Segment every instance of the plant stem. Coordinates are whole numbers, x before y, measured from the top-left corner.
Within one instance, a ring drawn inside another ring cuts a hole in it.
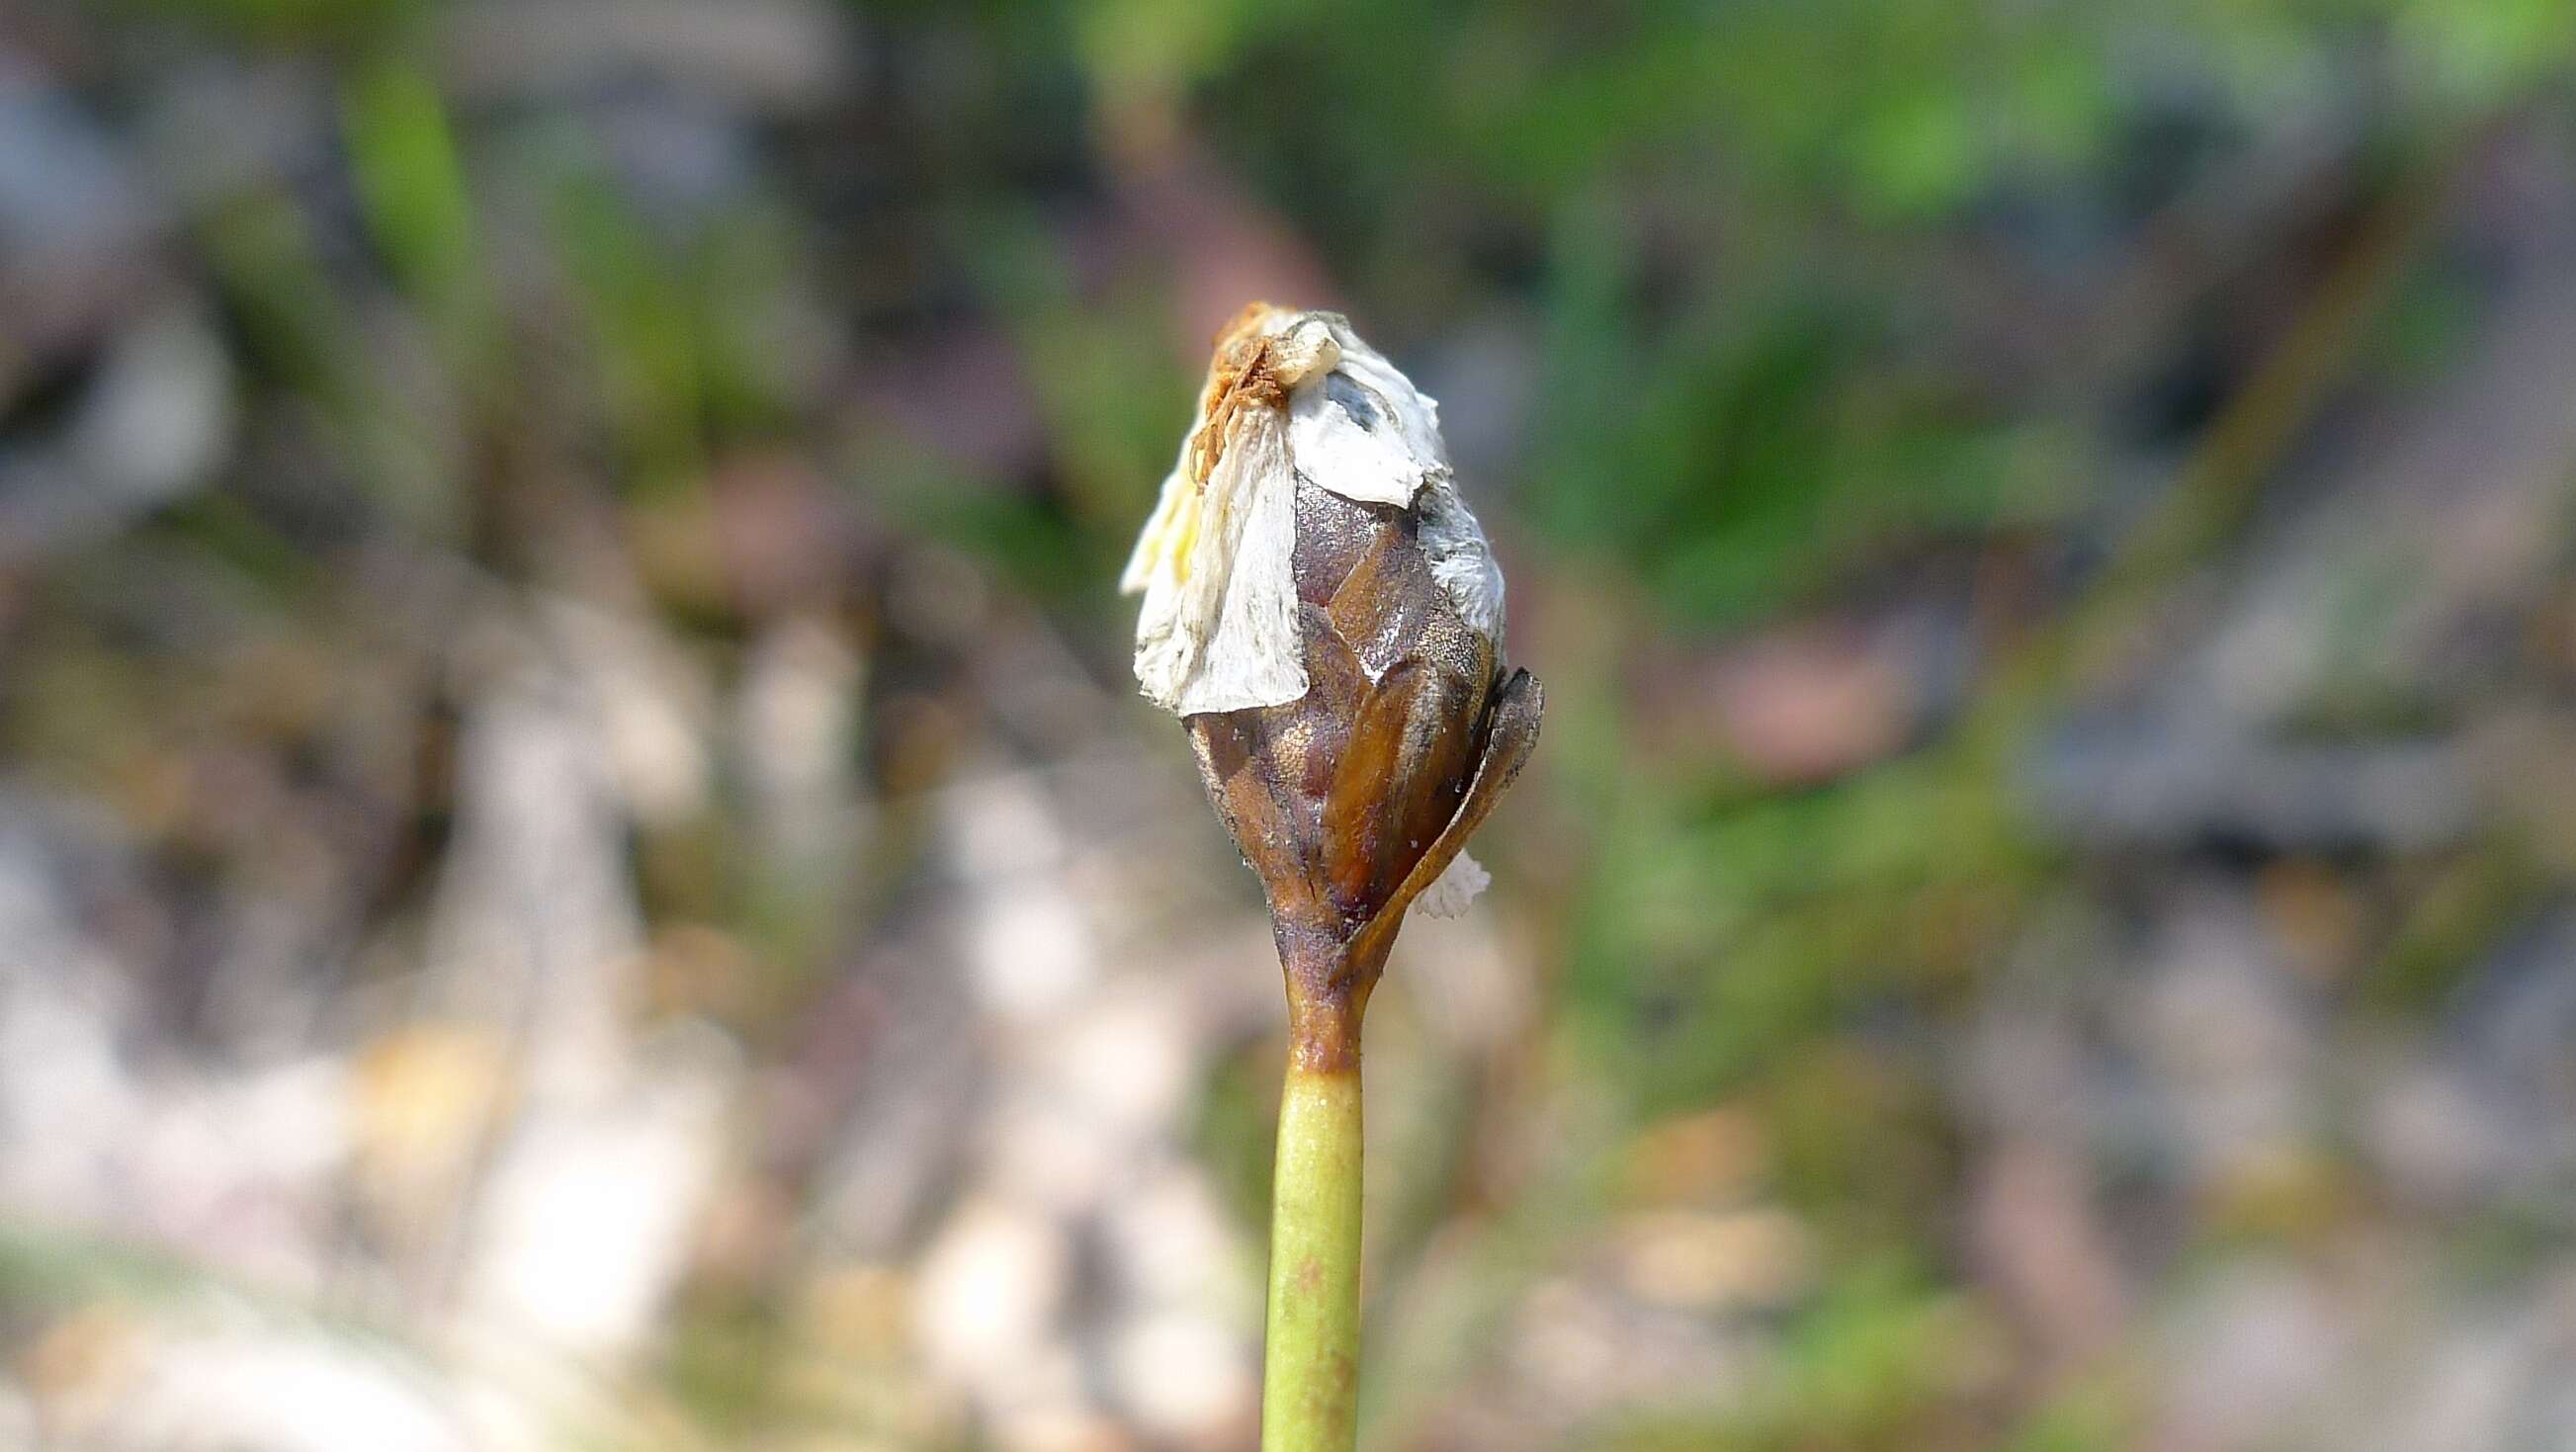
[[[1362,1177],[1362,1089],[1355,1053],[1348,1064],[1319,1069],[1291,1060],[1283,1092],[1275,1164],[1261,1452],[1351,1452],[1355,1445],[1360,1293]]]

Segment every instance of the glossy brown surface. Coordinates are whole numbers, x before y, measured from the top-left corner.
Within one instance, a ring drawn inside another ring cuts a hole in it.
[[[1409,510],[1355,503],[1300,480],[1296,564],[1302,646],[1311,684],[1306,696],[1286,705],[1190,716],[1186,723],[1212,801],[1265,888],[1289,988],[1295,1049],[1301,1063],[1318,1070],[1356,1061],[1359,1018],[1407,906],[1448,866],[1525,758],[1537,735],[1541,693],[1525,671],[1501,680],[1493,644],[1467,627],[1433,579]]]

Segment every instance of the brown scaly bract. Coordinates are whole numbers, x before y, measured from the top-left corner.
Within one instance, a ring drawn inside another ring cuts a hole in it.
[[[1194,426],[1126,570],[1122,588],[1142,594],[1136,670],[1147,695],[1183,718],[1212,801],[1264,886],[1290,991],[1293,1049],[1302,1067],[1327,1071],[1356,1066],[1360,1017],[1404,915],[1437,882],[1426,909],[1459,905],[1483,878],[1461,849],[1530,753],[1539,724],[1541,693],[1528,673],[1501,671],[1503,582],[1483,533],[1457,492],[1437,426],[1437,406],[1337,315],[1253,305],[1219,335]]]
[[[1467,626],[1431,577],[1412,510],[1354,502],[1302,481],[1297,492],[1296,574],[1300,636],[1311,684],[1306,696],[1290,704],[1189,716],[1187,726],[1211,800],[1264,885],[1296,1019],[1291,1041],[1310,1069],[1330,1069],[1358,1052],[1358,1022],[1407,907],[1449,865],[1519,770],[1536,741],[1543,699],[1537,682],[1525,669],[1501,678],[1494,644]]]

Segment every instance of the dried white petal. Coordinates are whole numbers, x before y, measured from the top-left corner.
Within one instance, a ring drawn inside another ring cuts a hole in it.
[[[1472,903],[1491,883],[1490,874],[1469,855],[1461,851],[1432,883],[1427,886],[1415,900],[1414,907],[1434,918],[1453,919],[1464,915]]]
[[[1437,405],[1334,313],[1271,309],[1254,323],[1257,336],[1273,338],[1269,374],[1286,390],[1286,407],[1221,407],[1213,382],[1200,425],[1186,440],[1122,577],[1122,592],[1142,594],[1135,668],[1146,696],[1178,715],[1284,704],[1301,698],[1308,687],[1298,636],[1294,577],[1295,489],[1300,478],[1356,501],[1420,509],[1421,539],[1435,579],[1470,626],[1501,644],[1503,583],[1484,535],[1455,491],[1438,427]],[[1208,442],[1219,446],[1204,483],[1192,481],[1191,462]],[[1203,430],[1223,430],[1221,439],[1202,439]]]
[[[1279,704],[1301,698],[1309,685],[1299,646],[1293,566],[1295,485],[1280,421],[1266,410],[1244,414],[1203,488],[1193,488],[1177,469],[1129,567],[1126,589],[1143,589],[1135,669],[1146,696],[1178,715]]]
[[[1339,347],[1339,362],[1295,387],[1289,399],[1291,455],[1297,472],[1321,487],[1360,502],[1409,506],[1426,481],[1449,470],[1438,428],[1436,403],[1416,389],[1394,365],[1358,338],[1338,314],[1306,314],[1326,327]]]

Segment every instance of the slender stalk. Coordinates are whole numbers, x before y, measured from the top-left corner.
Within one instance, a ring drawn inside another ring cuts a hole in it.
[[[1362,1178],[1360,1031],[1365,1008],[1408,907],[1448,869],[1534,747],[1544,698],[1529,672],[1502,670],[1500,578],[1481,530],[1444,480],[1434,405],[1334,316],[1253,304],[1220,334],[1194,426],[1121,584],[1142,594],[1136,669],[1147,696],[1182,719],[1212,805],[1264,888],[1288,998],[1290,1051],[1275,1161],[1262,1446],[1266,1452],[1355,1452],[1359,1360]],[[1302,443],[1289,435],[1290,394],[1319,399],[1326,375],[1375,399],[1323,413],[1326,433]],[[1295,621],[1293,631],[1219,629],[1217,604],[1226,620]],[[1192,528],[1201,508],[1228,512],[1241,529]],[[1270,565],[1236,570],[1236,552],[1257,548]]]
[[[1351,1452],[1355,1445],[1360,1301],[1362,1170],[1362,1089],[1357,1060],[1327,1068],[1312,1067],[1293,1054],[1283,1092],[1275,1165],[1261,1452]]]

